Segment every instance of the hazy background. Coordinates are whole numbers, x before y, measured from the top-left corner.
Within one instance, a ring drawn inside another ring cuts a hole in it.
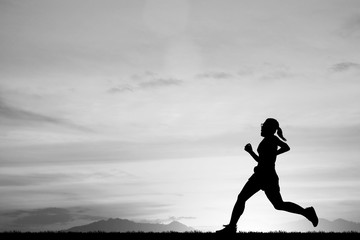
[[[134,0],[121,1],[63,0],[0,0],[0,230],[56,230],[107,218],[127,218],[133,220],[165,223],[176,220],[201,230],[216,229],[227,223],[238,193],[251,174],[256,163],[242,148],[249,142],[256,148],[260,140],[260,125],[268,116],[278,119],[291,148],[290,152],[278,157],[277,166],[283,198],[305,206],[315,206],[320,217],[331,220],[342,218],[352,221],[360,221],[360,164],[359,160],[360,116],[360,1],[356,0],[248,0],[156,0],[152,1]],[[238,225],[239,230],[267,230],[274,224],[299,220],[303,217],[274,210],[262,191],[247,202],[245,212]]]

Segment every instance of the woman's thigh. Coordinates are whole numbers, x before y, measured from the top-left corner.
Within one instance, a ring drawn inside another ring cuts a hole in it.
[[[251,177],[244,186],[239,195],[238,196],[238,200],[246,202],[244,201],[246,201],[256,193],[260,190],[260,184],[253,179]]]

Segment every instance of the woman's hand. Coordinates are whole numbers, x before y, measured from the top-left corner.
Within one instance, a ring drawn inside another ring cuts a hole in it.
[[[244,150],[249,153],[253,152],[252,147],[250,143],[249,143],[246,145],[245,146]]]
[[[253,157],[255,161],[259,162],[260,160],[259,156],[255,153],[253,151],[252,147],[250,143],[249,142],[246,146],[245,144],[245,148],[244,148],[246,152],[247,152]]]

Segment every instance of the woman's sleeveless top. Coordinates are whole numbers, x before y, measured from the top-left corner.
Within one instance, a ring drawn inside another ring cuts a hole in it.
[[[258,155],[259,153],[259,158],[258,167],[265,170],[266,169],[270,170],[271,169],[275,169],[275,165],[277,153],[277,146],[275,136],[270,136],[272,137],[267,137],[262,140],[259,145],[257,149]]]

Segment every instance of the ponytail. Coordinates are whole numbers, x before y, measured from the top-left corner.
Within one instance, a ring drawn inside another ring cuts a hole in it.
[[[284,137],[283,134],[282,129],[279,127],[278,126],[277,133],[277,134],[282,140],[287,141]]]
[[[276,134],[284,141],[288,141],[284,138],[282,130],[279,125],[279,123],[276,119],[272,118],[268,118],[264,123],[266,125],[271,129],[271,134],[277,133]]]

